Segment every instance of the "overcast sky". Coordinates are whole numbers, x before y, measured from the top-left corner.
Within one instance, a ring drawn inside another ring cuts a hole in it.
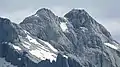
[[[51,9],[56,15],[61,16],[65,16],[63,15],[72,9],[75,8],[83,8],[96,20],[107,28],[111,33],[115,40],[117,40],[120,44],[120,7],[119,3],[120,5],[120,0],[0,0],[0,17],[6,17],[10,19],[12,21],[16,23],[20,23],[24,18],[33,14],[39,9],[44,7],[47,8]]]

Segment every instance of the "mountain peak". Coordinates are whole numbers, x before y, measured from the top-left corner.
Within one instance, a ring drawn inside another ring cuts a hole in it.
[[[90,22],[91,23],[89,19],[91,19],[92,21],[92,19],[88,13],[83,9],[73,9],[66,14],[63,16],[65,17],[70,21],[71,21],[73,25],[75,28],[79,28],[80,27],[85,25],[83,24],[87,23],[87,26]]]
[[[36,12],[41,12],[44,11],[48,12],[52,11],[46,8],[42,8],[40,9]]]
[[[69,17],[73,16],[74,17],[78,17],[82,15],[87,15],[88,13],[83,9],[73,9],[70,11],[66,14],[65,13],[65,17]]]
[[[79,25],[83,24],[84,22],[85,24],[85,21],[90,19],[90,15],[83,9],[72,9],[71,11],[64,15],[64,17],[68,18],[69,21],[75,22],[79,22]],[[92,19],[92,18],[91,17],[91,19]]]
[[[75,12],[73,13],[79,12],[77,13],[85,12],[87,12],[83,9],[73,9],[69,12]]]
[[[34,15],[27,17],[23,20],[24,21],[19,24],[28,23],[38,22],[39,20],[39,22],[42,21],[46,21],[46,18],[48,20],[52,19],[56,17],[54,13],[50,10],[46,8],[42,8],[38,10]]]
[[[54,15],[54,13],[50,10],[46,8],[43,8],[39,9],[36,13],[36,14],[41,15]]]

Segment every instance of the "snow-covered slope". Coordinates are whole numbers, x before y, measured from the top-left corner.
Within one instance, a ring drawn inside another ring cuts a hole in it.
[[[105,45],[116,50],[120,49],[115,45],[108,43],[104,43]]]
[[[22,46],[21,50],[23,50],[24,51],[25,49],[28,54],[30,58],[31,54],[33,56],[29,59],[32,59],[33,62],[38,63],[42,60],[48,60],[46,59],[50,60],[51,63],[54,59],[55,62],[57,57],[58,51],[58,50],[53,47],[50,43],[45,41],[32,36],[28,31],[25,30],[23,31],[27,34],[26,35],[25,37],[19,36],[21,41],[21,48]],[[19,48],[18,47],[14,45],[13,47],[16,49],[18,48],[19,50],[21,49]],[[37,61],[35,61],[35,58],[37,58]]]

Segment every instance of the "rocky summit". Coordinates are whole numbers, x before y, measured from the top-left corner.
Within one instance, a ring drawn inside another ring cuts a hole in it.
[[[100,24],[95,20],[84,10],[77,9],[73,9],[62,17],[59,17],[54,14],[51,10],[45,8],[41,8],[43,9],[38,10],[35,14],[25,18],[20,24],[16,24],[11,22],[9,19],[5,18],[0,18],[0,67],[120,67],[120,44],[112,38],[111,34],[105,28],[105,27]]]

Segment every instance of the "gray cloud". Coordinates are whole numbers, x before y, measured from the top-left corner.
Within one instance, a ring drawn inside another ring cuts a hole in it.
[[[110,31],[114,38],[120,42],[120,22],[119,24],[120,20],[119,21],[120,17],[120,10],[119,6],[120,0],[0,0],[0,16],[9,18],[12,21],[16,23],[19,23],[20,22],[26,17],[33,14],[39,9],[43,7],[49,8],[50,9],[57,15],[62,16],[73,8],[83,8],[94,18],[102,24]]]

